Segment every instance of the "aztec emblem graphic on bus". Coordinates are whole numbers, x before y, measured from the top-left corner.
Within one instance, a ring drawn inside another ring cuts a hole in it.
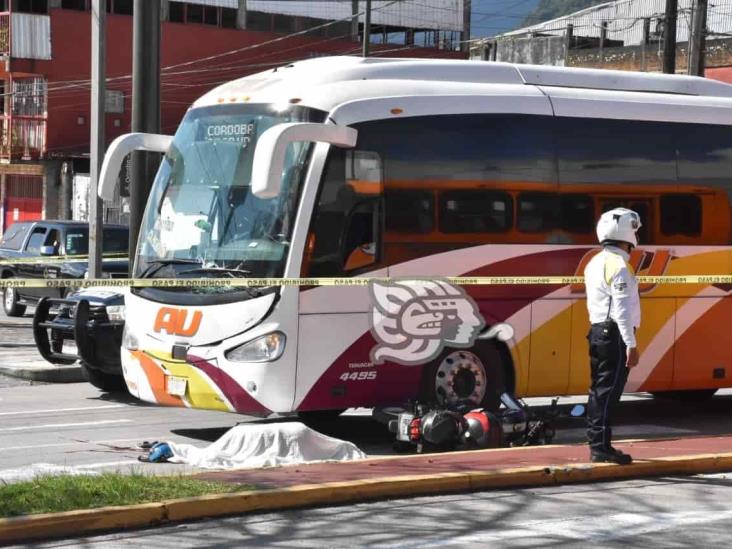
[[[464,348],[470,348],[485,325],[476,303],[461,289],[441,280],[402,280],[385,284],[373,281],[368,287],[372,299],[371,318],[371,330],[378,344],[371,350],[371,359],[374,364],[381,364],[388,360],[404,365],[419,365],[435,358],[445,346]]]

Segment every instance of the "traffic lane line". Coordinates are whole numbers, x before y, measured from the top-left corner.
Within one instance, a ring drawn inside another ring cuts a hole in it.
[[[87,426],[98,426],[112,424],[131,423],[133,419],[120,419],[116,420],[106,420],[89,422],[67,423],[48,424],[38,425],[29,425],[6,428],[0,428],[0,432],[16,432],[34,429],[51,429]]]
[[[0,412],[0,416],[11,416],[26,415],[52,413],[77,412],[85,412],[93,410],[110,409],[128,408],[128,406],[121,404],[114,404],[112,405],[86,407],[64,408],[37,410],[30,410],[7,412]]]
[[[95,440],[81,440],[77,439],[59,443],[47,444],[27,445],[4,447],[0,447],[0,453],[5,452],[19,451],[70,446],[92,446],[111,447],[111,449],[119,443],[132,442],[141,442],[140,436],[134,438]],[[146,438],[152,440],[161,440],[165,438],[172,438],[168,435],[162,436],[151,436]]]

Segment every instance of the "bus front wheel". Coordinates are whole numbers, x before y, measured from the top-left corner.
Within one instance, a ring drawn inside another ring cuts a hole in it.
[[[422,399],[448,406],[467,401],[471,401],[478,406],[490,411],[497,411],[500,406],[500,396],[506,389],[506,377],[503,357],[500,351],[493,342],[488,341],[469,350],[445,349],[425,370],[422,393]]]

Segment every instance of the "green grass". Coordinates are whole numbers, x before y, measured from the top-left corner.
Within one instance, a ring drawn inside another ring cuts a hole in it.
[[[187,476],[161,477],[137,473],[129,474],[109,473],[96,476],[41,476],[31,481],[9,484],[0,484],[0,517],[10,517],[41,513],[58,512],[121,505],[130,505],[203,495],[240,492],[251,489],[251,486],[201,481]]]

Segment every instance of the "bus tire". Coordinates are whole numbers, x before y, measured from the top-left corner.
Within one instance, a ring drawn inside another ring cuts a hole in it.
[[[14,288],[5,288],[3,295],[3,307],[5,314],[9,317],[22,317],[26,310],[26,305],[20,304],[17,292]]]
[[[477,406],[495,413],[501,406],[500,396],[508,387],[504,354],[493,340],[478,341],[474,347],[468,350],[449,348],[444,349],[437,358],[424,369],[421,400],[448,406],[467,401],[473,401]]]
[[[699,389],[695,390],[685,390],[663,391],[651,392],[654,398],[671,400],[675,400],[683,402],[703,402],[713,397],[716,393],[718,389]]]
[[[82,361],[81,366],[83,375],[86,380],[95,387],[103,391],[111,393],[127,392],[127,387],[125,382],[123,376],[103,372],[92,367],[83,362]]]

